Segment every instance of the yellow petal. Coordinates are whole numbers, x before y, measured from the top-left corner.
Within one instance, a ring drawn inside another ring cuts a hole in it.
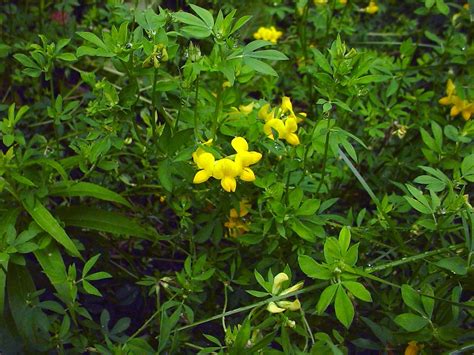
[[[240,105],[239,108],[240,112],[241,112],[246,115],[247,115],[253,111],[254,103],[254,102],[249,103],[251,104],[245,105]]]
[[[241,152],[245,152],[248,151],[248,144],[246,140],[242,137],[236,137],[232,140],[231,144],[234,149],[237,153]]]
[[[282,283],[288,280],[289,280],[289,278],[287,274],[282,272],[282,273],[277,274],[274,279],[272,289],[272,294],[278,294],[279,290],[280,291]]]
[[[278,307],[274,302],[270,302],[267,307],[267,311],[269,311],[271,313],[280,313],[285,311],[285,309],[283,308]]]
[[[230,218],[233,218],[234,219],[239,217],[239,214],[238,214],[236,209],[232,208],[229,213]]]
[[[297,121],[296,117],[292,116],[290,117],[288,117],[285,122],[285,130],[289,133],[293,133],[297,131]]]
[[[261,153],[252,151],[253,152],[246,152],[238,153],[235,158],[235,162],[243,167],[247,167],[251,165],[256,164],[262,158],[262,154]]]
[[[408,345],[405,350],[404,355],[417,355],[420,349],[420,347],[418,346],[416,341],[410,341],[408,344]]]
[[[235,178],[240,172],[239,166],[233,161],[227,158],[225,158],[217,161],[214,166],[213,171],[213,176],[217,179],[222,179],[227,176],[228,177],[233,177]]]
[[[300,301],[297,298],[296,300],[292,302],[288,301],[281,301],[277,302],[278,307],[279,307],[293,311],[299,310],[301,307]]]
[[[232,177],[224,177],[221,181],[221,185],[224,190],[228,192],[235,192],[236,188],[236,179]]]
[[[453,106],[450,111],[450,115],[453,117],[457,116],[460,112],[460,110],[457,106]]]
[[[270,109],[270,104],[266,103],[268,104],[263,105],[258,112],[258,117],[261,119],[265,119],[263,120],[267,121],[274,118],[274,114],[273,109],[271,112]]]
[[[293,113],[293,109],[291,101],[289,97],[285,96],[282,97],[281,109],[283,113],[287,113],[288,112]]]
[[[282,295],[283,295],[294,292],[302,288],[304,284],[304,282],[302,281],[286,289],[279,294]]]
[[[451,79],[448,79],[446,87],[446,93],[449,97],[450,96],[454,94],[456,89],[455,85]]]
[[[295,146],[300,144],[300,141],[298,137],[295,133],[289,133],[285,138],[288,143]]]
[[[450,97],[444,97],[438,100],[439,104],[444,105],[448,105],[452,103]]]
[[[195,175],[193,181],[194,184],[199,184],[204,182],[208,180],[212,175],[213,174],[209,174],[206,170],[199,170]]]
[[[264,130],[265,134],[273,139],[273,135],[272,128],[277,131],[280,139],[284,138],[286,132],[285,131],[285,126],[282,120],[280,119],[270,119],[264,126]]]
[[[247,167],[248,168],[244,168],[239,176],[241,180],[248,182],[256,181],[255,180],[256,178],[254,173],[251,169]]]

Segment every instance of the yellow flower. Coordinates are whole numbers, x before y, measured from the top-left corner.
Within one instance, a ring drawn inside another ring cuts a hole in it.
[[[241,105],[237,108],[235,107],[231,107],[231,111],[232,110],[229,114],[229,116],[235,118],[243,116],[241,115],[245,116],[249,115],[253,110],[255,104],[256,103],[252,102],[246,105]]]
[[[215,159],[213,155],[207,152],[201,148],[198,148],[192,155],[194,161],[200,170],[194,175],[193,183],[198,184],[202,183],[208,180],[213,175],[213,171],[215,163]]]
[[[294,115],[292,104],[292,103],[289,97],[285,96],[282,97],[282,102],[280,107],[282,111],[283,114],[288,113]]]
[[[262,158],[262,154],[258,152],[252,151],[248,152],[248,143],[244,138],[240,137],[235,137],[231,143],[233,147],[237,153],[235,156],[235,163],[239,166],[240,170],[238,175],[242,180],[250,182],[255,180],[255,176],[253,172],[249,167],[249,166],[257,163]]]
[[[328,3],[328,0],[314,0],[314,4],[317,5],[324,5]]]
[[[269,41],[274,44],[276,44],[278,40],[283,34],[283,32],[279,31],[273,26],[272,26],[268,28],[266,27],[260,27],[257,32],[254,33],[254,37],[255,39],[259,39]]]
[[[452,104],[453,96],[455,96],[456,87],[455,86],[451,79],[448,79],[446,87],[446,96],[440,99],[439,102],[442,105],[448,105]]]
[[[293,292],[297,291],[303,287],[303,282],[300,282],[280,292],[282,284],[289,279],[288,275],[282,272],[276,275],[273,281],[272,290],[272,295],[276,296],[283,295]],[[300,309],[301,307],[300,301],[297,299],[293,301],[282,300],[274,302],[270,302],[267,306],[267,310],[271,313],[279,313],[283,312],[287,310],[295,311]]]
[[[407,346],[405,350],[404,355],[417,355],[419,351],[420,351],[422,347],[418,345],[416,341],[410,341]]]
[[[264,131],[270,139],[274,139],[272,128],[277,131],[280,139],[285,139],[289,144],[294,145],[298,145],[300,142],[298,137],[295,133],[297,130],[297,119],[293,116],[289,116],[284,122],[280,119],[272,119],[267,122],[264,126]]]
[[[346,5],[347,4],[347,0],[339,0],[339,3],[343,5]]]
[[[472,114],[474,114],[474,103],[468,102],[467,100],[463,100],[456,96],[454,96],[452,100],[453,105],[449,114],[453,117],[457,116],[460,112],[462,116],[465,121],[470,119]]]
[[[238,176],[241,169],[237,163],[228,158],[224,158],[217,161],[214,166],[213,173],[213,177],[221,181],[221,185],[224,190],[228,192],[235,192],[236,188],[236,177]]]
[[[245,232],[249,231],[248,222],[243,219],[249,212],[250,205],[246,200],[242,200],[239,205],[239,212],[234,207],[230,211],[228,221],[224,223],[224,226],[229,229],[229,236],[236,238],[240,235],[244,234]]]
[[[258,117],[265,120],[266,122],[274,118],[274,110],[271,110],[270,112],[270,104],[267,103],[261,107],[258,113]]]
[[[376,14],[374,13],[378,12],[379,8],[376,2],[374,1],[370,1],[369,5],[365,8],[365,12],[369,14]]]

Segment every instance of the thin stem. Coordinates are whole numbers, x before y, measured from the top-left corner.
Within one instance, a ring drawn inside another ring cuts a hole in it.
[[[154,68],[153,80],[152,91],[152,113],[153,111],[151,123],[152,125],[152,137],[155,138],[156,134],[156,120],[157,116],[156,101],[156,92],[157,72],[157,68]]]
[[[225,313],[227,308],[228,300],[228,287],[226,283],[224,283],[224,303],[222,315],[222,325],[224,333],[225,333],[227,328],[226,326],[225,317]]]
[[[320,182],[316,191],[316,195],[318,194],[322,186],[325,177],[327,158],[329,145],[330,133],[330,121],[331,121],[328,117],[328,122],[326,136],[324,151],[323,164]]]
[[[199,87],[199,82],[200,77],[198,74],[196,81],[195,95],[194,112],[194,131],[195,137],[198,141],[202,141],[202,138],[199,131],[198,122],[198,107]]]
[[[322,282],[294,292],[290,293],[284,295],[274,296],[270,298],[250,305],[231,310],[221,314],[199,321],[193,323],[173,330],[171,333],[178,332],[187,329],[219,319],[224,316],[228,316],[255,309],[256,308],[265,305],[270,302],[278,301],[304,293],[319,289],[327,286],[328,282]]]

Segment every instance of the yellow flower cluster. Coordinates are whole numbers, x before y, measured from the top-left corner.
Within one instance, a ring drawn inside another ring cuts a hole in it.
[[[266,27],[260,27],[257,32],[254,33],[254,38],[268,41],[274,44],[276,44],[279,39],[283,34],[283,32],[279,31],[273,26],[272,26],[268,28]]]
[[[442,105],[452,105],[450,112],[451,117],[455,117],[461,113],[462,116],[466,121],[470,119],[472,114],[474,114],[474,102],[470,102],[462,99],[456,95],[456,88],[454,84],[451,79],[448,79],[446,90],[446,96],[440,99],[439,102]]]
[[[290,98],[286,96],[282,98],[282,103],[279,109],[275,111],[275,109],[270,110],[270,105],[266,104],[262,106],[258,113],[258,117],[265,120],[264,131],[269,138],[274,139],[273,130],[278,132],[278,138],[286,140],[290,145],[298,145],[300,142],[296,132],[298,128],[297,124],[301,121],[294,112]],[[298,113],[299,116],[305,117],[306,113]]]
[[[369,14],[376,14],[374,13],[378,12],[379,8],[376,2],[374,1],[370,1],[369,5],[365,8],[365,12]]]
[[[282,272],[276,275],[273,282],[272,289],[272,295],[276,296],[280,296],[288,294],[297,291],[303,287],[303,282],[300,282],[280,292],[283,282],[290,280],[287,274]],[[301,307],[300,301],[297,298],[294,302],[284,300],[275,302],[270,302],[267,306],[267,310],[271,313],[279,313],[283,312],[287,310],[295,311],[300,309]]]
[[[224,223],[225,227],[229,229],[229,236],[235,238],[243,234],[249,230],[248,223],[245,219],[249,212],[250,204],[245,200],[240,202],[239,207],[239,212],[234,207],[230,211],[228,221]]]
[[[235,192],[236,188],[236,179],[237,177],[244,181],[250,182],[255,180],[254,172],[248,167],[256,163],[263,157],[261,153],[253,151],[248,151],[249,147],[247,141],[241,137],[235,137],[231,143],[236,152],[233,156],[234,160],[229,157],[221,159],[216,161],[214,156],[202,148],[198,148],[192,155],[194,161],[200,170],[194,175],[193,183],[198,184],[205,182],[211,177],[221,181],[221,185],[224,190],[228,192]]]

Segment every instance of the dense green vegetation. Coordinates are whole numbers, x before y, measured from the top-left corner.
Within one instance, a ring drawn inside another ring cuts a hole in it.
[[[474,212],[471,204],[474,178],[474,1],[417,0],[127,1],[25,0],[0,4],[0,354],[157,354],[215,353],[222,354],[458,354],[474,352],[474,259]]]

